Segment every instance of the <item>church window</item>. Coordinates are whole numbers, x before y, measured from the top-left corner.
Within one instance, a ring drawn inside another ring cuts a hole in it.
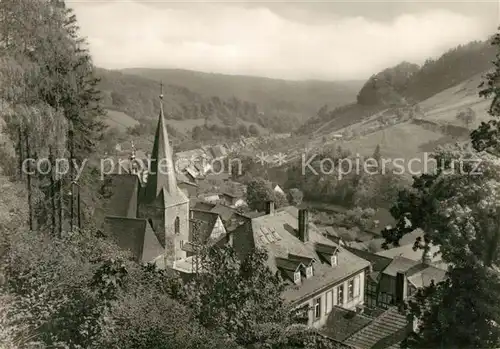
[[[179,217],[176,217],[174,224],[174,230],[176,235],[180,234],[180,221]]]

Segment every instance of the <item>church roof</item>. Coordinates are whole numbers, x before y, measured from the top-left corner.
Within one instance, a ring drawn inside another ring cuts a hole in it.
[[[151,261],[160,255],[165,253],[152,228],[146,219],[107,216],[105,219],[104,229],[104,233],[113,239],[120,248],[130,251],[136,261],[146,263]]]
[[[137,214],[138,194],[140,185],[138,177],[132,174],[114,174],[106,176],[102,188],[103,203],[102,208],[102,212],[96,212],[98,222],[103,222],[105,216],[117,216],[129,218],[135,218]]]
[[[173,158],[172,150],[170,144],[163,111],[163,103],[160,103],[160,110],[158,124],[155,135],[153,150],[151,156],[151,171],[148,175],[146,187],[142,199],[146,202],[151,202],[157,199],[158,197],[163,196],[164,206],[168,207],[188,202],[188,197],[177,187],[176,173]]]

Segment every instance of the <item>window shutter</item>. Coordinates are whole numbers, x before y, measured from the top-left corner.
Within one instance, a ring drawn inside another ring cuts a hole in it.
[[[326,295],[326,311],[325,313],[327,314],[331,312],[332,308],[333,293],[332,291],[328,291]]]

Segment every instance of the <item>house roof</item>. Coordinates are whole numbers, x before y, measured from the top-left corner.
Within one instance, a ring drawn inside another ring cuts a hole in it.
[[[201,243],[206,242],[210,235],[219,216],[218,214],[214,212],[194,209],[190,211],[191,215],[190,223],[198,222],[202,223],[202,228],[197,231],[198,236],[192,236],[192,239],[199,239],[198,241]],[[195,231],[191,230],[193,233]],[[193,224],[190,225],[193,227]]]
[[[321,328],[320,332],[325,335],[331,338],[342,342],[372,322],[373,319],[357,313],[354,311],[348,310],[338,306],[334,306],[332,310],[329,314],[325,325]]]
[[[230,174],[226,172],[223,172],[219,173],[210,173],[205,176],[206,181],[207,180],[220,181],[224,181],[229,179],[230,178]]]
[[[131,252],[135,260],[139,262],[149,262],[164,253],[164,250],[159,241],[152,228],[146,219],[142,219],[121,217],[115,217],[109,216],[105,218],[104,233],[113,239],[117,244],[120,247]]]
[[[188,182],[184,181],[179,181],[179,188],[182,185],[187,186],[185,185],[193,187],[197,187],[199,186],[195,183],[194,183],[187,181]]]
[[[224,148],[220,145],[216,145],[210,148],[210,149],[212,153],[214,158],[218,158],[222,157],[226,155],[226,152]]]
[[[344,247],[352,253],[368,261],[372,264],[372,268],[373,272],[379,272],[386,268],[392,261],[390,258],[366,251],[359,250],[355,248],[349,247]]]
[[[335,237],[339,237],[337,232],[332,226],[329,226],[325,227],[325,230],[328,235]]]
[[[316,260],[314,267],[314,275],[310,278],[305,280],[299,285],[289,284],[283,295],[288,302],[297,302],[332,284],[369,267],[369,262],[355,255],[344,249],[340,248],[337,257],[338,262],[336,266],[331,266],[328,262],[322,261],[322,256],[318,253],[317,246],[330,246],[334,249],[340,247],[324,236],[313,224],[309,222],[309,241],[305,243],[298,238],[298,209],[292,206],[277,210],[273,215],[265,215],[250,219],[250,224],[235,232],[233,241],[237,242],[240,237],[247,244],[247,238],[252,238],[254,246],[264,248],[268,253],[268,265],[272,271],[276,272],[280,270],[277,260],[284,259],[290,260],[290,254]],[[246,238],[239,234],[251,234]],[[242,232],[247,229],[251,231]]]
[[[407,336],[409,331],[408,326],[408,322],[405,315],[401,314],[396,307],[391,307],[381,315],[375,319],[370,323],[344,341],[344,343],[359,349],[368,349],[376,347],[378,349],[385,349],[390,348],[404,340]]]
[[[416,266],[421,264],[421,262],[398,256],[394,258],[391,262],[382,272],[384,274],[392,276],[396,276],[398,272],[404,273],[408,271],[412,268]]]
[[[384,250],[376,253],[379,255],[391,258],[394,258],[398,256],[413,260],[418,261],[422,260],[423,252],[421,249],[413,250],[413,243],[402,246],[393,248],[388,250]],[[430,246],[430,253],[432,262],[438,262],[442,259],[439,254],[439,246]]]
[[[407,278],[409,282],[417,288],[422,288],[430,285],[432,279],[437,284],[438,282],[443,281],[446,277],[446,271],[432,266],[428,266],[428,267],[415,273],[414,273]]]
[[[216,205],[217,204],[209,203],[207,202],[197,198],[193,198],[190,202],[190,205],[191,209],[204,210],[209,210],[213,209]]]

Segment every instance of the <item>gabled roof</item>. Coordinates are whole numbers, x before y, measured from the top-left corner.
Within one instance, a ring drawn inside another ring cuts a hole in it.
[[[372,268],[373,272],[379,272],[386,268],[392,261],[392,259],[390,258],[366,251],[359,250],[351,247],[344,247],[351,252],[364,259],[368,261],[372,264]]]
[[[413,250],[413,243],[378,252],[376,253],[379,255],[391,258],[402,257],[413,260],[418,261],[422,260],[423,252],[421,249]],[[432,262],[437,262],[441,260],[439,252],[439,246],[430,246],[430,253]]]
[[[390,348],[404,340],[408,335],[410,331],[408,322],[405,315],[401,314],[396,307],[391,307],[380,316],[344,341],[345,344],[361,349],[368,349],[376,347],[378,349],[383,349]]]
[[[216,207],[216,204],[206,202],[196,198],[196,199],[191,200],[190,203],[191,209],[202,210],[209,211],[215,207]]]
[[[113,174],[105,177],[105,182],[104,184],[106,193],[104,193],[103,204],[104,216],[116,216],[134,218],[137,216],[137,205],[139,186],[139,179],[136,175],[130,174]]]
[[[302,263],[306,267],[311,265],[317,260],[313,257],[305,257],[300,255],[296,255],[289,253],[288,255],[288,259],[294,261],[298,261]]]
[[[249,224],[244,225],[233,232],[233,246],[238,250],[240,244],[244,249],[251,245],[265,249],[268,253],[268,266],[273,271],[279,271],[277,263],[282,259],[289,259],[290,254],[319,261],[313,265],[314,275],[299,285],[290,285],[283,294],[285,300],[294,303],[311,296],[316,292],[364,269],[370,266],[368,262],[341,248],[338,254],[338,265],[333,267],[327,263],[322,263],[315,244],[329,245],[333,248],[339,248],[336,244],[325,237],[313,224],[309,222],[309,241],[305,243],[298,238],[298,209],[291,206],[275,211],[274,215],[263,215],[249,220]]]
[[[109,216],[105,218],[104,231],[105,234],[113,239],[117,244],[120,247],[131,252],[135,260],[139,262],[149,262],[165,252],[157,238],[152,228],[146,219],[129,218]]]
[[[389,275],[394,277],[396,276],[398,272],[404,273],[408,271],[412,268],[422,263],[420,261],[416,261],[403,257],[395,257],[391,262],[382,272],[384,274]]]
[[[225,150],[219,145],[216,145],[210,148],[211,152],[212,153],[214,158],[219,158],[225,156],[226,154]]]
[[[300,270],[300,268],[306,267],[300,261],[283,258],[276,258],[276,266],[280,269],[281,269],[294,272],[296,272]]]
[[[210,211],[198,210],[195,209],[190,211],[191,215],[191,222],[198,222],[202,223],[201,228],[195,233],[199,234],[196,237],[192,235],[192,239],[202,243],[206,242],[209,238],[211,234],[219,216],[218,214]]]

